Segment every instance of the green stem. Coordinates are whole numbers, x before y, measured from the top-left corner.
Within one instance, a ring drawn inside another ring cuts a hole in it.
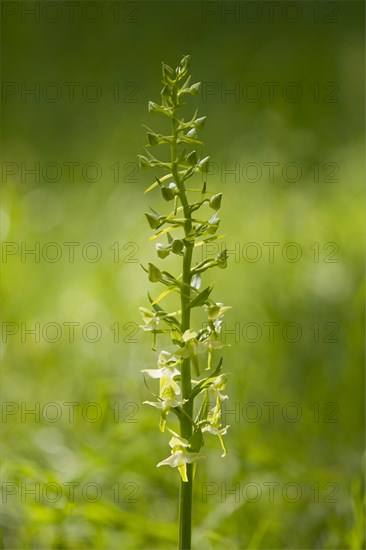
[[[192,464],[187,464],[187,482],[180,481],[179,526],[179,550],[191,550],[192,512],[193,474]],[[185,236],[189,236],[192,226],[191,213],[187,199],[185,187],[180,178],[177,166],[177,153],[178,123],[175,113],[177,106],[175,101],[174,116],[172,122],[172,129],[173,139],[171,145],[171,152],[172,174],[179,191],[179,195],[183,208],[186,221],[184,226]],[[189,304],[190,300],[189,287],[191,283],[191,270],[193,247],[194,243],[190,243],[190,246],[185,246],[184,250],[183,263],[182,282],[186,284],[181,290],[181,309],[182,313],[181,326],[182,334],[190,328],[190,309]],[[180,420],[181,436],[189,441],[192,434],[192,426],[189,417],[192,417],[193,409],[193,402],[191,400],[183,405],[183,409],[187,415],[183,415]],[[190,358],[185,358],[182,363],[181,372],[182,399],[188,399],[191,392],[191,375]]]

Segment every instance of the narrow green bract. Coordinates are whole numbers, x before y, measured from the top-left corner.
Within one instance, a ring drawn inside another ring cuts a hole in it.
[[[194,176],[205,174],[209,157],[202,158],[197,149],[204,145],[197,137],[205,125],[206,117],[197,117],[197,110],[188,122],[179,116],[187,95],[197,96],[201,83],[192,83],[189,74],[189,56],[184,56],[175,70],[162,63],[163,85],[160,104],[150,101],[148,105],[149,113],[170,119],[171,135],[163,135],[146,126],[148,143],[144,155],[139,155],[141,169],[152,168],[167,171],[162,177],[155,174],[155,180],[145,192],[159,191],[162,198],[162,207],[173,206],[170,212],[162,214],[152,209],[145,214],[148,224],[156,232],[149,240],[160,239],[156,244],[157,258],[145,268],[150,282],[164,284],[164,290],[154,298],[149,294],[150,309],[140,307],[143,323],[142,328],[153,335],[153,348],[156,352],[156,334],[169,333],[171,340],[171,349],[158,351],[157,368],[143,370],[149,377],[159,380],[159,393],[152,392],[157,400],[144,402],[160,410],[160,430],[169,432],[172,437],[169,442],[171,450],[170,456],[158,463],[158,467],[166,465],[178,469],[181,479],[179,548],[190,548],[192,497],[192,485],[196,462],[205,458],[200,452],[206,435],[216,435],[222,448],[222,457],[227,453],[224,440],[228,427],[221,423],[221,404],[228,397],[223,393],[226,383],[226,376],[221,373],[222,359],[215,358],[215,353],[226,345],[219,339],[223,315],[231,308],[212,300],[213,284],[202,287],[202,273],[214,267],[226,268],[227,262],[227,253],[224,249],[214,258],[206,258],[198,262],[194,260],[194,249],[202,251],[202,246],[221,237],[217,232],[220,223],[219,212],[223,193],[214,194],[207,191],[205,182],[200,189],[186,187],[188,180]],[[171,253],[180,257],[181,271],[177,276],[165,271],[161,264]],[[194,308],[204,308],[208,320],[201,327],[191,328],[191,313]],[[164,299],[173,292],[178,295],[176,311],[168,312],[163,308]],[[170,149],[170,162],[160,161],[150,150],[161,147]],[[179,419],[180,435],[169,426],[173,419],[171,413]],[[190,376],[193,367],[194,379]],[[203,214],[195,213],[202,209]]]

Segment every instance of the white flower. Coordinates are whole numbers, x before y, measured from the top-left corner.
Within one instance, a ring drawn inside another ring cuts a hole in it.
[[[190,330],[186,330],[182,337],[185,344],[181,349],[176,352],[176,354],[181,356],[184,358],[190,358],[195,369],[196,376],[199,376],[199,369],[198,354],[208,351],[209,355],[209,358],[207,370],[211,368],[212,359],[214,350],[223,348],[226,344],[218,340],[207,338],[201,342],[197,338],[197,332]]]
[[[165,386],[165,387],[162,393],[161,401],[153,402],[148,401],[144,401],[143,404],[147,404],[161,410],[161,416],[159,426],[161,431],[163,432],[165,431],[166,419],[171,408],[177,407],[183,405],[188,400],[179,400],[176,398],[176,394],[174,390],[171,386]]]
[[[141,372],[146,372],[151,378],[160,379],[160,384],[159,395],[160,401],[154,402],[145,401],[144,403],[155,407],[161,410],[161,416],[159,426],[161,431],[165,431],[166,419],[171,408],[177,407],[185,403],[187,400],[178,400],[177,397],[182,393],[179,384],[174,379],[175,376],[180,375],[180,371],[175,366],[179,360],[169,352],[163,351],[159,354],[158,365],[163,365],[157,369],[145,369]]]
[[[173,432],[170,432],[174,434],[169,443],[169,444],[172,449],[171,456],[157,464],[157,468],[158,467],[166,465],[172,467],[172,468],[177,467],[183,481],[188,482],[186,466],[189,463],[194,463],[199,460],[205,458],[205,456],[198,453],[192,452],[187,451],[190,445],[186,439],[182,438]]]
[[[194,367],[197,376],[199,376],[199,370],[198,355],[199,351],[198,347],[197,332],[190,330],[186,330],[182,336],[182,338],[185,344],[177,353],[177,355],[181,355],[184,358],[190,358]]]
[[[164,368],[152,369],[144,369],[140,372],[144,372],[148,374],[151,378],[158,379],[171,379],[175,376],[179,375],[180,373],[179,369],[168,367],[162,367]]]
[[[194,331],[189,329],[185,331],[182,337],[184,342],[188,342],[197,338],[197,333]]]
[[[225,389],[227,381],[227,378],[225,374],[220,374],[222,375],[217,376],[210,387],[214,391],[216,395],[220,400],[221,401],[229,398],[227,397],[229,396],[221,394],[221,391]]]
[[[156,408],[161,409],[162,413],[166,417],[170,409],[170,408],[179,406],[185,402],[185,400],[180,400],[182,401],[177,400],[175,394],[173,396],[172,392],[169,396],[168,391],[165,392],[165,396],[161,401],[155,402],[145,401],[142,403],[150,405]]]
[[[201,432],[207,432],[218,437],[223,451],[222,458],[227,454],[227,450],[223,438],[230,426],[222,426],[221,419],[222,414],[221,407],[222,400],[228,399],[228,396],[221,393],[225,388],[227,380],[226,375],[222,374],[215,377],[210,384],[207,390],[205,398],[209,404],[209,391],[213,391],[215,395],[215,406],[208,412],[206,419],[201,423],[205,424]]]
[[[145,325],[141,325],[141,328],[146,331],[151,331],[156,330],[157,326],[159,323],[159,319],[160,318],[156,317],[155,313],[143,307],[138,307]]]
[[[228,425],[224,427],[220,428],[219,425],[211,424],[208,425],[202,428],[202,432],[208,432],[212,434],[218,436],[221,446],[223,450],[223,454],[220,456],[224,458],[227,453],[227,449],[224,441],[222,436],[227,434],[227,431],[230,426]]]
[[[166,351],[162,351],[159,355],[158,362],[159,369],[144,369],[140,372],[145,372],[152,378],[156,379],[160,379],[160,397],[163,397],[162,394],[164,387],[172,387],[176,395],[180,395],[180,388],[178,384],[174,381],[174,376],[180,375],[180,371],[176,368],[176,364],[180,361],[173,355]]]
[[[173,363],[177,363],[178,359],[173,355],[170,353],[166,351],[162,350],[159,355],[158,362],[158,366],[162,367],[166,365],[170,365]]]

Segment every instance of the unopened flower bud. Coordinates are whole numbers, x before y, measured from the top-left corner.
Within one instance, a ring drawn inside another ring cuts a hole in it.
[[[220,305],[219,307],[216,303],[215,305],[209,306],[208,309],[208,318],[211,320],[215,320],[220,312]]]
[[[148,132],[147,135],[149,143],[151,146],[158,145],[159,143],[159,138],[157,134],[150,132]]]
[[[173,79],[175,75],[173,70],[170,66],[163,62],[162,64],[162,68],[163,78],[168,77],[171,79]]]
[[[175,198],[175,194],[174,190],[169,187],[162,186],[161,188],[161,192],[163,197],[166,201],[170,201],[174,199]]]
[[[171,246],[172,250],[172,252],[176,254],[180,254],[183,249],[184,245],[183,241],[180,239],[174,239]]]
[[[154,214],[150,213],[145,213],[145,215],[149,224],[149,225],[152,229],[156,229],[160,224],[160,220],[158,216]]]
[[[213,196],[212,197],[209,202],[209,206],[215,210],[217,210],[220,208],[221,204],[222,197],[222,193],[218,193]]]
[[[225,249],[216,256],[216,260],[220,263],[218,263],[218,267],[223,269],[227,267],[227,262],[228,254],[226,249]]]
[[[197,160],[197,155],[196,151],[192,151],[187,155],[186,159],[188,164],[190,165],[194,165],[196,164],[198,159]]]
[[[205,124],[206,120],[206,116],[198,118],[197,118],[194,123],[195,126],[197,130],[202,130]]]
[[[201,168],[205,166],[205,164],[206,166],[208,162],[210,157],[208,156],[206,157],[199,162],[199,167],[201,167]]]
[[[157,113],[161,111],[161,108],[158,104],[151,101],[149,101],[148,104],[148,111],[153,114]]]
[[[168,247],[160,243],[157,243],[156,246],[157,253],[160,258],[163,259],[169,256],[170,251],[169,251]]]
[[[148,265],[148,277],[151,282],[159,282],[161,279],[162,275],[160,270],[154,265],[150,263]]]
[[[217,217],[213,223],[209,226],[208,225],[207,232],[210,234],[215,234],[218,228],[220,221],[219,217],[218,219]]]
[[[199,91],[201,84],[199,81],[198,83],[196,83],[191,86],[190,87],[190,93],[193,95],[197,95]]]

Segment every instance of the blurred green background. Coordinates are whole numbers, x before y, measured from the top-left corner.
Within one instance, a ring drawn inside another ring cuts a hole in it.
[[[150,205],[162,208],[159,195],[144,195],[144,190],[154,179],[154,172],[137,172],[136,157],[146,142],[142,123],[161,131],[161,120],[147,114],[147,100],[159,101],[161,60],[175,66],[184,54],[190,54],[193,79],[203,82],[202,93],[189,104],[208,119],[202,135],[206,147],[201,151],[212,159],[208,188],[224,193],[221,228],[231,253],[227,270],[207,273],[204,281],[216,280],[214,298],[234,307],[226,317],[225,371],[230,372],[226,420],[231,426],[227,439],[230,454],[222,460],[217,438],[207,438],[206,459],[197,469],[194,499],[194,547],[204,549],[363,548],[364,487],[363,250],[362,196],[364,111],[363,106],[363,2],[216,2],[58,2],[2,2],[2,130],[3,134],[2,183],[2,317],[3,487],[1,526],[3,548],[117,549],[174,548],[177,535],[178,472],[154,466],[169,454],[169,436],[158,432],[158,412],[141,404],[150,397],[139,370],[153,367],[156,359],[148,338],[139,329],[138,305],[147,306],[147,290],[156,293],[139,264],[158,261],[143,213]]]

